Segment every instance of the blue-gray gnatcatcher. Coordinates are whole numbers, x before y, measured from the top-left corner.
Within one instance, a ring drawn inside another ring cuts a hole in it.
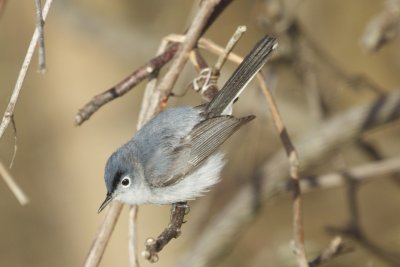
[[[140,129],[132,139],[113,153],[107,162],[105,170],[105,181],[108,192],[106,198],[99,208],[99,212],[105,208],[113,199],[129,204],[168,204],[190,200],[200,196],[219,181],[220,172],[224,164],[223,155],[218,149],[235,131],[248,122],[255,118],[253,115],[241,118],[225,115],[236,98],[265,63],[272,50],[277,46],[274,38],[267,36],[260,40],[235,71],[215,97],[209,103],[195,107],[184,106],[167,109],[152,119]]]

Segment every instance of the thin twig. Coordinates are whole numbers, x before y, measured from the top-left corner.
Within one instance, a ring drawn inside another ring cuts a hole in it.
[[[177,238],[181,233],[181,228],[184,221],[184,217],[188,212],[189,207],[186,202],[180,202],[172,205],[170,222],[167,228],[165,228],[163,232],[156,239],[152,238],[148,238],[146,241],[146,250],[142,252],[142,256],[149,261],[153,263],[158,261],[159,257],[158,258],[158,253],[162,250],[164,246],[168,244],[173,238]]]
[[[7,169],[1,161],[0,164],[0,175],[8,186],[21,205],[25,205],[29,203],[29,199],[28,198],[12,177],[10,173],[7,170]]]
[[[8,105],[3,116],[2,121],[0,125],[0,140],[4,133],[6,128],[8,127],[14,113],[15,106],[17,102],[22,86],[34,52],[34,50],[38,41],[39,35],[39,30],[36,28],[30,43],[24,60],[20,71],[12,94]],[[43,20],[44,22],[47,16],[53,0],[47,0],[44,6],[43,11]]]
[[[129,226],[128,233],[128,246],[129,266],[132,267],[139,267],[139,263],[137,253],[137,229],[136,225],[138,210],[138,206],[136,205],[132,205],[129,207],[128,224],[128,228]]]
[[[354,251],[354,248],[344,242],[340,236],[338,236],[333,239],[328,247],[317,257],[311,261],[310,260],[309,266],[312,267],[316,267],[326,263],[327,262],[336,257],[350,252]]]
[[[221,54],[218,59],[215,65],[214,66],[214,70],[215,72],[219,72],[222,68],[227,59],[228,56],[231,52],[243,34],[246,32],[247,28],[246,26],[239,26],[233,35],[230,39],[224,50],[224,53]]]
[[[297,258],[298,264],[301,267],[308,267],[308,261],[306,255],[304,243],[304,234],[302,218],[302,212],[301,191],[299,181],[299,163],[298,156],[281,117],[279,113],[278,108],[272,95],[267,87],[264,78],[260,72],[257,76],[261,89],[265,97],[272,116],[272,118],[288,157],[290,165],[290,172],[293,194],[293,219],[294,241],[295,254]]]
[[[44,22],[42,14],[41,1],[42,0],[35,0],[36,12],[36,28],[38,29],[39,35],[39,41],[38,56],[39,58],[38,63],[39,61],[38,67],[38,71],[43,74],[46,70],[45,50],[44,35],[44,28],[43,30]]]

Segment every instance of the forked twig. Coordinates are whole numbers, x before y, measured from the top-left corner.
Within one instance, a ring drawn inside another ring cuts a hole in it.
[[[12,119],[14,112],[15,106],[16,104],[28,69],[36,46],[38,42],[39,36],[39,31],[36,27],[30,43],[24,60],[16,82],[15,86],[8,105],[3,116],[2,121],[0,125],[0,139],[1,139],[6,129],[9,125]],[[47,16],[53,0],[47,0],[43,8],[43,21],[45,21]]]

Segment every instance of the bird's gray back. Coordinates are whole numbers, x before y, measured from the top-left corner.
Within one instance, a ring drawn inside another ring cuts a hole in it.
[[[131,141],[129,145],[134,146],[135,153],[140,159],[146,172],[145,175],[146,179],[150,180],[154,177],[158,177],[167,174],[172,160],[171,156],[172,152],[180,143],[182,138],[186,137],[193,127],[201,121],[200,109],[186,106],[167,109],[151,120],[140,129]]]

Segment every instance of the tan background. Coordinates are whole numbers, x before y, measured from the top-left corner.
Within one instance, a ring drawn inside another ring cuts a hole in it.
[[[45,75],[37,74],[36,57],[28,73],[16,109],[15,118],[18,131],[18,150],[12,174],[31,199],[29,206],[21,207],[4,183],[0,180],[0,266],[81,266],[104,213],[97,215],[97,209],[105,194],[103,175],[104,164],[110,154],[133,135],[143,90],[143,84],[125,96],[105,106],[81,127],[73,127],[73,119],[78,109],[93,96],[113,85],[154,55],[161,38],[170,33],[181,33],[187,26],[192,8],[192,1],[100,1],[87,0],[83,1],[55,1],[45,27],[46,53],[48,70]],[[377,54],[369,55],[360,48],[359,41],[367,23],[382,7],[384,1],[328,1],[306,0],[298,10],[301,23],[310,35],[349,73],[363,73],[388,90],[400,85],[398,41],[394,42]],[[236,136],[225,146],[231,160],[224,172],[224,181],[207,196],[197,201],[192,209],[180,239],[174,240],[161,254],[158,266],[173,266],[182,250],[192,243],[204,218],[197,215],[205,204],[215,200],[211,214],[245,181],[256,161],[260,161],[280,144],[266,117],[265,104],[253,85],[238,103],[237,114],[255,113],[260,119]],[[264,266],[286,266],[292,259],[289,243],[291,236],[291,209],[289,196],[281,196],[267,206],[263,213],[241,238],[233,251],[222,263],[227,266],[245,266],[254,261],[260,244],[253,241],[259,239],[268,259]],[[0,111],[4,110],[8,101],[35,25],[34,1],[8,1],[0,19]],[[388,181],[380,180],[366,186],[361,190],[362,222],[368,234],[384,246],[400,251],[400,219],[399,212],[400,198],[398,190]],[[308,194],[304,197],[306,237],[310,255],[315,255],[332,238],[323,231],[326,225],[340,225],[346,222],[347,216],[344,201],[344,190],[337,189]],[[223,45],[239,24],[248,25],[248,32],[235,51],[243,55],[265,33],[258,28],[254,19],[258,11],[254,1],[237,0],[231,5],[205,36]],[[290,131],[293,135],[307,127],[310,122],[303,93],[296,85],[289,83],[276,92],[281,110]],[[127,213],[124,209],[100,266],[127,266]],[[168,221],[169,207],[144,206],[139,213],[139,241],[141,250],[145,238],[158,234]],[[356,251],[333,262],[328,266],[386,266],[360,248]],[[0,159],[8,165],[13,153],[13,134],[10,127],[0,143]],[[372,95],[362,94],[364,98],[344,87],[336,90],[346,96],[343,106],[370,99]],[[383,147],[391,147],[387,154],[398,155],[399,143],[390,139],[381,141]],[[170,105],[199,103],[191,92],[188,97],[171,101]],[[182,87],[189,83],[195,73],[188,67],[178,84]],[[230,64],[224,69],[222,79],[226,79],[234,65]],[[358,159],[348,155],[349,166]],[[390,135],[395,136],[400,130],[398,126]],[[216,59],[207,53],[207,59]],[[143,266],[151,265],[142,261]]]

